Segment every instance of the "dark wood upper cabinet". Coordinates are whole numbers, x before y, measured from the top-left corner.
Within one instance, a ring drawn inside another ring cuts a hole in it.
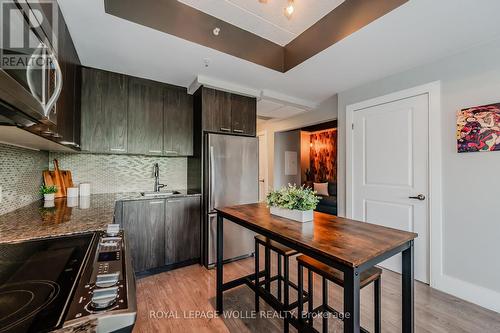
[[[239,134],[254,136],[256,135],[256,98],[244,96],[233,94],[231,94],[231,110],[232,128],[232,132]]]
[[[161,85],[155,82],[136,78],[129,78],[128,105],[128,152],[134,154],[162,155],[163,151],[163,90]]]
[[[203,108],[202,117],[203,129],[207,131],[216,132],[231,132],[232,128],[231,119],[231,95],[230,93],[204,87],[202,87],[202,102]]]
[[[193,156],[193,96],[187,94],[187,89],[153,81],[90,68],[82,68],[82,75],[81,115],[82,123],[82,150],[98,153],[118,153],[167,156]]]
[[[201,107],[202,129],[209,132],[228,133],[242,135],[255,136],[256,132],[256,98],[239,95],[210,88],[202,87],[200,95],[201,97]]]
[[[82,127],[81,132],[81,149],[85,151],[96,152],[109,152],[109,143],[106,139],[107,127],[105,113],[102,108],[102,104],[104,85],[104,78],[105,72],[87,68],[82,68],[82,80],[81,123]]]
[[[176,264],[200,258],[200,245],[201,217],[200,213],[201,207],[200,197],[185,197],[187,198],[167,199],[166,206],[165,235],[165,265]]]
[[[187,94],[186,89],[170,88],[164,89],[164,124],[163,143],[164,155],[171,156],[189,156],[193,155],[193,96]]]
[[[59,19],[57,35],[57,57],[62,73],[62,90],[55,106],[57,123],[55,132],[60,136],[57,140],[70,144],[76,147],[80,147],[80,129],[81,125],[80,110],[80,96],[81,92],[80,85],[81,76],[79,75],[80,65],[80,61],[67,26],[61,12],[59,11]]]
[[[109,152],[114,153],[123,153],[127,152],[127,143],[128,133],[127,128],[128,120],[127,105],[128,81],[125,75],[108,72],[104,72],[103,82],[104,86],[103,87],[102,110],[105,114],[106,129],[107,135],[105,139],[109,144]]]
[[[82,68],[82,75],[81,118],[82,119],[81,136],[82,141],[81,146],[82,150],[100,153],[114,153],[118,154],[127,152],[127,106],[128,82],[125,76],[120,74],[89,68]]]

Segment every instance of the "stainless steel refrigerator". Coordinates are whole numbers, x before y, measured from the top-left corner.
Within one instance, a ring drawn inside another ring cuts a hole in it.
[[[214,134],[207,134],[205,160],[205,181],[204,181],[207,218],[203,219],[208,223],[207,229],[208,233],[207,245],[208,249],[208,267],[216,264],[216,242],[217,232],[216,228],[217,220],[216,207],[221,207],[258,202],[258,139],[254,137],[248,137]],[[224,261],[229,261],[249,256],[254,252],[254,233],[231,222],[224,221]]]

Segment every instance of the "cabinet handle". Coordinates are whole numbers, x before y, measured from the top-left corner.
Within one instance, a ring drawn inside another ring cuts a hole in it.
[[[163,204],[164,201],[153,201],[149,202],[150,205],[161,204]]]
[[[160,154],[163,152],[160,150],[149,150],[148,152],[151,153]]]
[[[228,128],[222,127],[221,126],[220,131],[226,132],[230,132],[231,130]]]
[[[110,151],[117,152],[125,152],[125,149],[123,148],[110,148]]]
[[[239,129],[234,129],[233,132],[238,133],[244,133],[244,131]]]
[[[178,152],[176,151],[166,150],[165,153],[168,154],[178,154]]]
[[[181,202],[183,200],[178,199],[176,200],[167,200],[168,203],[172,203],[173,201],[173,203],[177,202]]]

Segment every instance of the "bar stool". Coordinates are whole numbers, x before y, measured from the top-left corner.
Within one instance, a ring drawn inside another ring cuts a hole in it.
[[[277,296],[276,298],[286,312],[297,306],[297,301],[290,305],[289,294],[289,287],[299,290],[297,285],[289,281],[289,258],[294,255],[298,254],[298,252],[268,238],[257,234],[255,237],[255,275],[256,287],[264,284],[267,292],[271,295],[271,282],[277,281]],[[264,281],[259,281],[259,245],[264,246],[265,252],[265,257],[264,261],[265,267]],[[278,257],[277,264],[277,274],[271,277],[271,251],[276,252]],[[257,313],[259,310],[259,295],[257,287],[255,290],[255,309]],[[285,319],[285,331],[288,331],[288,320]],[[282,302],[282,282],[284,287],[283,289],[284,295]],[[282,261],[283,261],[284,268],[282,272]]]
[[[298,308],[299,320],[302,320],[301,315],[303,312],[303,295],[304,291],[303,287],[303,268],[308,269],[308,297],[306,297],[308,303],[307,318],[309,318],[309,325],[312,326],[313,314],[316,313],[328,312],[338,317],[339,312],[328,305],[328,286],[327,281],[330,281],[344,288],[344,283],[343,272],[326,265],[312,258],[305,255],[297,256],[298,268],[298,285],[299,289],[298,304]],[[382,269],[373,267],[361,273],[360,280],[360,287],[361,289],[373,282],[374,282],[374,311],[375,333],[381,333],[381,279]],[[313,288],[312,273],[314,272],[322,277],[322,304],[314,309],[313,305]],[[323,332],[328,332],[328,317],[323,315]]]

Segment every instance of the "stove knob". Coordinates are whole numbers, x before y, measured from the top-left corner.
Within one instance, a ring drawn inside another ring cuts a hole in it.
[[[94,290],[92,296],[91,300],[91,304],[94,309],[101,310],[105,309],[111,306],[115,303],[118,296],[118,287],[113,287],[109,288],[105,288],[99,289]]]
[[[101,288],[106,288],[114,286],[118,283],[120,275],[120,272],[114,272],[116,273],[104,274],[98,274],[96,277],[96,281],[95,283],[96,287]]]
[[[119,233],[120,229],[120,225],[118,224],[108,224],[106,234],[109,236],[117,236]]]

